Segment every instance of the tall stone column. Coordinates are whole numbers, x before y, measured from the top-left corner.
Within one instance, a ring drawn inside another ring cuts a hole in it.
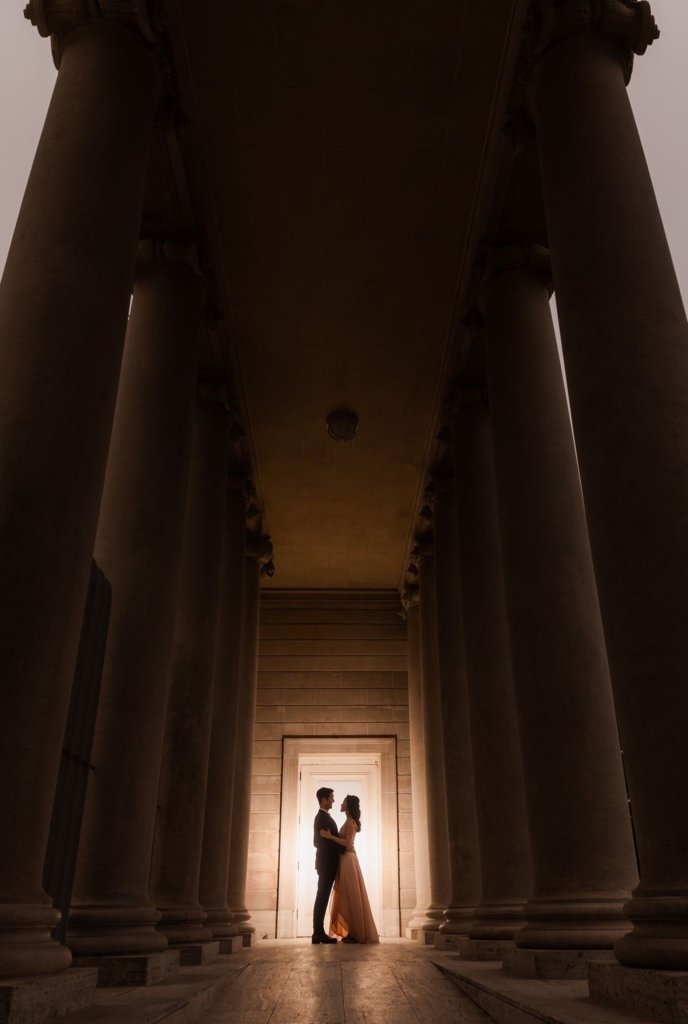
[[[236,744],[241,694],[240,679],[244,569],[246,545],[246,474],[229,470],[225,522],[224,559],[217,646],[214,674],[214,696],[200,880],[200,901],[206,913],[206,927],[219,939],[238,935],[238,929],[233,922],[227,896],[230,841],[236,778]]]
[[[147,953],[166,948],[167,938],[154,928],[160,917],[148,896],[150,865],[172,646],[192,428],[203,287],[194,246],[172,242],[141,242],[139,264],[127,336],[94,555],[113,586],[113,599],[105,664],[92,754],[93,772],[87,793],[69,922],[68,945],[77,956]]]
[[[684,681],[688,650],[685,609],[688,605],[688,408],[688,326],[656,200],[626,91],[633,51],[641,54],[657,33],[647,4],[632,4],[612,14],[609,2],[603,4],[605,19],[593,25],[590,7],[580,4],[579,21],[569,23],[550,5],[529,90],[532,115],[536,124],[543,190],[557,291],[557,301],[576,442],[643,879],[625,909],[634,931],[615,946],[624,965],[688,970],[688,816],[685,812],[685,780],[688,776],[688,704]]]
[[[246,541],[246,555],[244,569],[242,636],[240,659],[240,688],[236,742],[234,801],[232,814],[227,899],[232,912],[232,919],[243,937],[244,945],[252,945],[255,928],[250,922],[250,914],[246,906],[246,889],[251,801],[251,787],[257,694],[257,670],[260,604],[260,582],[262,566],[272,558],[272,546],[269,537],[249,534]]]
[[[201,380],[194,424],[170,677],[170,682],[151,870],[151,894],[162,917],[157,928],[174,944],[195,944],[212,938],[210,931],[204,927],[205,912],[199,902],[199,885],[213,699],[213,676],[219,607],[220,577],[223,551],[227,461],[229,444],[229,417],[223,385]],[[192,949],[182,953],[182,962],[196,955]]]
[[[402,597],[402,601],[406,614],[408,661],[408,689],[411,774],[416,905],[406,930],[407,937],[414,939],[422,938],[426,930],[436,927],[436,921],[430,918],[428,911],[431,902],[426,791],[420,652],[420,619],[418,586],[414,585],[406,588]]]
[[[426,911],[430,922],[425,928],[427,941],[432,942],[451,900],[451,886],[442,722],[442,710],[437,620],[434,542],[432,532],[428,530],[417,536],[414,557],[418,570],[419,592],[421,695],[423,726],[430,888],[430,903]],[[432,517],[430,509],[426,507],[420,514]]]
[[[535,245],[510,245],[489,250],[482,293],[495,470],[516,692],[533,857],[534,893],[526,908],[527,925],[515,938],[521,949],[608,949],[629,928],[620,908],[638,878],[605,647],[571,427],[549,304],[549,266],[547,250]]]
[[[68,16],[49,0],[40,9],[40,33],[56,33],[61,66],[24,197],[0,288],[0,479],[0,535],[4,554],[0,585],[0,646],[3,652],[3,683],[0,716],[10,729],[0,752],[0,791],[5,820],[12,823],[12,841],[0,848],[0,978],[52,972],[70,964],[70,952],[49,938],[57,917],[41,887],[42,870],[71,685],[87,589],[138,238],[147,150],[158,87],[155,53],[142,37],[136,15],[107,21],[79,14]],[[26,12],[37,23],[36,4],[31,3]]]
[[[458,945],[458,936],[465,935],[473,919],[476,905],[480,898],[480,858],[476,810],[471,733],[469,721],[458,542],[453,466],[444,465],[434,478],[434,517],[437,642],[440,688],[440,712],[443,741],[450,879],[450,899],[435,944],[441,947]]]
[[[523,908],[532,891],[530,843],[512,671],[493,467],[490,423],[484,387],[462,387],[458,392],[452,425],[456,482],[456,506],[464,635],[480,849],[481,896],[468,937],[470,945],[462,943],[462,953],[469,958],[502,959],[506,946],[524,924]]]

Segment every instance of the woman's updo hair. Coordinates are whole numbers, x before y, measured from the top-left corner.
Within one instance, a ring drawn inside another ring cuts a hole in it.
[[[357,832],[361,832],[361,824],[360,820],[361,816],[360,807],[360,801],[358,796],[354,795],[346,795],[347,814],[353,819],[356,825]]]

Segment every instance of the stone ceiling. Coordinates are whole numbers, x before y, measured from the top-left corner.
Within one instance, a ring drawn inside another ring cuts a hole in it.
[[[205,196],[204,217],[212,261],[241,374],[260,491],[275,549],[275,586],[306,588],[392,588],[399,584],[441,393],[456,353],[450,341],[453,311],[485,171],[497,96],[507,74],[505,54],[520,0],[219,0],[179,0],[170,20],[175,59]],[[328,439],[324,418],[331,409],[344,404],[361,417],[358,437],[347,445]]]

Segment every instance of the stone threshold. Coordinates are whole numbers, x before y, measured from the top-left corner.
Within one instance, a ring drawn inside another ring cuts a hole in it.
[[[596,1024],[657,1024],[657,1018],[633,1013],[611,1005],[594,1001],[590,998],[587,981],[581,980],[546,980],[523,978],[506,973],[500,963],[488,962],[466,961],[455,955],[446,954],[433,957],[432,961],[450,980],[497,1024]]]
[[[241,962],[230,958],[197,967],[181,967],[173,976],[155,986],[145,986],[97,989],[92,1006],[61,1018],[59,1024],[164,1024],[194,1024],[200,1020],[223,999],[240,974],[246,969],[249,961]]]

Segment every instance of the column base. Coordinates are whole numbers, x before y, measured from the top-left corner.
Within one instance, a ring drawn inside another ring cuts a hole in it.
[[[4,1024],[42,1024],[89,1007],[93,1003],[97,980],[97,971],[93,969],[69,970],[54,974],[31,978],[6,979],[0,980],[0,1021]]]
[[[165,951],[138,955],[97,956],[93,957],[78,957],[73,960],[73,968],[97,968],[97,987],[132,987],[158,984],[177,971],[180,965],[180,956],[178,951],[169,949]]]
[[[458,950],[460,946],[460,940],[466,936],[450,932],[440,930],[434,934],[434,947],[439,950]]]
[[[52,938],[51,933],[60,920],[60,913],[49,904],[22,904],[0,903],[0,978],[31,978],[46,974],[53,975],[70,967],[72,957],[69,949]]]
[[[240,929],[240,936],[242,940],[242,944],[243,948],[251,948],[255,946],[257,941],[257,936],[255,930],[250,931],[244,931]]]
[[[434,945],[435,936],[439,934],[439,929],[436,925],[429,927],[415,927],[410,925],[405,928],[405,937],[410,940],[416,942],[426,945]]]
[[[239,934],[239,930],[236,921],[234,921],[230,910],[226,909],[216,909],[205,907],[206,916],[204,922],[204,927],[211,932],[213,939],[220,939],[229,936],[235,936]]]
[[[236,953],[240,951],[244,948],[243,936],[239,935],[235,935],[233,936],[225,936],[221,937],[217,940],[219,943],[219,955],[227,955]]]
[[[480,905],[476,908],[475,917],[467,933],[469,938],[478,940],[501,941],[508,941],[513,940],[517,933],[525,927],[524,906],[525,901],[521,900],[515,903],[491,904]]]
[[[443,918],[439,926],[440,933],[445,934],[452,934],[457,936],[467,934],[471,926],[474,922],[475,911],[475,907],[454,907],[450,906],[444,911]]]
[[[468,936],[462,936],[459,941],[459,951],[462,958],[471,961],[496,962],[503,962],[515,947],[512,939],[475,939]]]
[[[688,898],[676,896],[644,897],[635,895],[623,908],[630,922],[628,932],[617,940],[614,947],[618,961],[625,966],[650,970],[688,971]]]
[[[167,938],[155,928],[160,920],[159,912],[152,906],[133,907],[100,905],[74,905],[70,911],[67,930],[67,944],[73,955],[80,958],[92,958],[143,957],[149,954],[162,953],[167,947]]]
[[[200,906],[194,907],[176,906],[166,907],[162,906],[158,908],[160,915],[160,920],[157,928],[158,932],[167,937],[170,946],[178,947],[184,944],[202,944],[213,939],[212,931],[204,925],[206,913]]]
[[[207,964],[216,960],[219,956],[220,944],[218,940],[190,943],[174,944],[170,947],[179,953],[179,960],[180,966],[198,966]]]
[[[624,966],[617,963],[607,963],[589,962],[588,967],[588,980],[591,999],[602,1001],[657,1020],[680,1024],[688,1021],[688,971],[669,971],[645,969]]]
[[[511,944],[511,948],[506,952],[502,962],[504,970],[515,976],[533,979],[552,980],[561,980],[566,979],[579,980],[588,978],[588,965],[591,960],[616,963],[612,950],[586,949],[523,949]]]

